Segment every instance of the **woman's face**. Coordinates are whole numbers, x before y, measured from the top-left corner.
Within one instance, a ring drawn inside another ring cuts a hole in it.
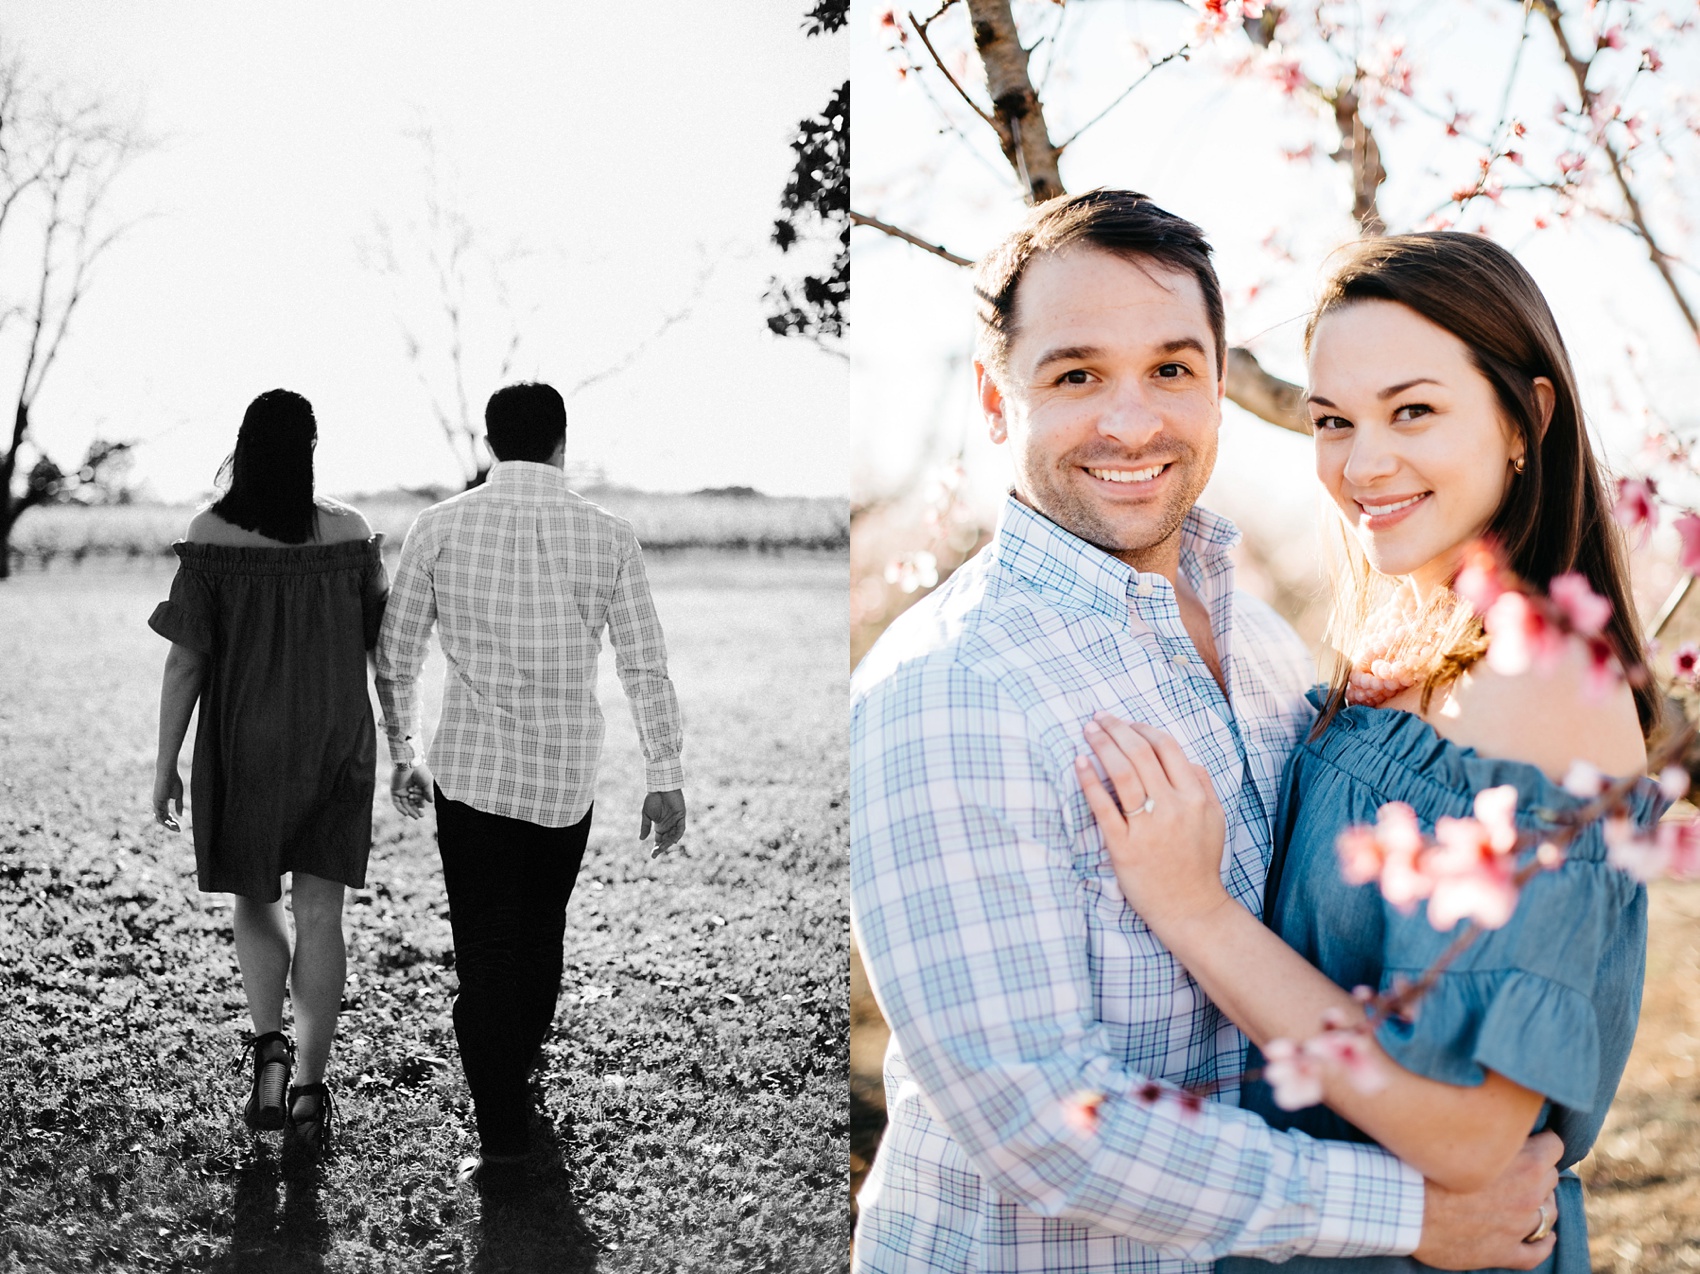
[[[1371,565],[1381,574],[1412,577],[1421,596],[1451,579],[1461,548],[1485,531],[1515,475],[1512,464],[1523,456],[1523,445],[1503,423],[1493,386],[1472,362],[1464,342],[1400,303],[1365,299],[1332,310],[1318,322],[1312,338],[1308,408],[1313,427],[1317,475],[1356,534]]]

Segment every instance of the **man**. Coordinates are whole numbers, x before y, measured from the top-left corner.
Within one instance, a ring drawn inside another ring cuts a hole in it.
[[[391,799],[410,818],[434,801],[460,988],[453,1008],[456,1034],[476,1116],[481,1154],[461,1163],[461,1178],[488,1185],[518,1177],[526,1157],[530,1106],[527,1081],[553,1017],[561,981],[565,910],[586,848],[603,726],[595,689],[601,629],[608,628],[647,766],[639,839],[656,827],[656,854],[678,842],[685,829],[680,715],[637,541],[629,524],[569,491],[563,476],[566,420],[563,398],[549,385],[525,383],[499,389],[486,407],[487,440],[496,461],[483,485],[424,510],[407,534],[379,638],[375,674],[393,765]],[[418,760],[417,676],[433,621],[447,660],[443,706],[428,765]]]
[[[852,693],[852,913],[869,977],[894,1034],[886,1063],[889,1127],[861,1197],[856,1257],[861,1269],[893,1274],[935,1270],[1200,1271],[1220,1255],[1416,1255],[1453,1268],[1533,1267],[1553,1241],[1524,1245],[1556,1181],[1557,1137],[1534,1138],[1501,1180],[1475,1196],[1446,1193],[1380,1149],[1278,1132],[1233,1104],[1246,1041],[1125,904],[1072,767],[1093,712],[1108,709],[1169,731],[1210,772],[1228,819],[1223,876],[1241,903],[1260,911],[1277,783],[1285,757],[1308,722],[1309,657],[1272,610],[1233,590],[1232,525],[1195,505],[1216,458],[1225,349],[1222,299],[1201,231],[1135,193],[1100,191],[1045,203],[978,267],[980,402],[994,441],[1010,446],[1016,477],[992,544],[886,634],[857,670]]]

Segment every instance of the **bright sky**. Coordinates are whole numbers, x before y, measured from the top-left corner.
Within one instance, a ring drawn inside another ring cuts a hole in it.
[[[355,244],[382,214],[399,232],[424,212],[422,153],[403,131],[422,124],[435,134],[448,189],[496,252],[516,243],[528,254],[505,274],[524,322],[512,379],[541,378],[563,389],[620,361],[702,289],[689,317],[657,337],[628,368],[569,400],[569,460],[603,466],[612,480],[657,491],[744,483],[774,494],[842,494],[847,486],[846,361],[767,332],[762,297],[770,275],[794,268],[768,242],[798,120],[819,110],[847,72],[847,39],[802,36],[803,0],[724,8],[676,0],[629,7],[583,0],[264,5],[161,0],[141,6],[74,0],[8,0],[0,37],[42,77],[137,110],[162,148],[138,161],[116,189],[122,218],[153,214],[107,258],[36,409],[38,438],[62,466],[77,461],[91,436],[144,439],[135,472],[158,497],[184,500],[208,489],[251,397],[278,385],[306,394],[319,416],[318,482],[329,493],[458,480],[458,469],[402,348],[391,287],[361,265]],[[472,348],[467,388],[476,419],[497,382],[501,317],[487,305]],[[423,329],[440,320],[420,269],[407,276],[409,318]]]
[[[1283,96],[1268,78],[1224,71],[1250,44],[1232,37],[1216,48],[1164,67],[1063,155],[1062,177],[1071,191],[1102,185],[1136,188],[1202,225],[1214,242],[1229,304],[1229,340],[1249,344],[1271,371],[1302,384],[1301,327],[1328,251],[1354,236],[1345,170],[1325,157],[1338,142],[1332,119]],[[854,346],[852,488],[867,494],[897,491],[965,443],[975,503],[991,509],[1008,483],[1008,460],[986,441],[971,389],[972,309],[968,272],[866,228],[852,234],[858,325]],[[1560,322],[1583,381],[1586,405],[1613,461],[1629,467],[1643,384],[1673,423],[1694,422],[1700,387],[1700,353],[1636,241],[1619,229],[1580,224],[1535,232],[1531,204],[1509,193],[1491,225],[1540,282]],[[970,258],[982,254],[1025,212],[989,128],[971,117],[938,76],[930,77],[942,112],[911,78],[900,81],[875,32],[878,4],[856,0],[851,17],[856,157],[852,205]],[[1116,97],[1149,63],[1192,39],[1197,15],[1182,4],[1124,0],[1065,6],[1017,0],[1016,12],[1030,46],[1064,18],[1058,63],[1043,94],[1053,141],[1067,136]],[[1421,105],[1444,113],[1451,93],[1485,133],[1496,118],[1520,29],[1518,5],[1449,0],[1431,5],[1361,5],[1361,12],[1393,11],[1379,41],[1405,44]],[[1249,527],[1277,535],[1313,525],[1317,501],[1309,439],[1277,429],[1227,404],[1218,473],[1204,500]],[[1380,205],[1397,228],[1415,228],[1455,189],[1473,181],[1478,150],[1456,143],[1405,103],[1402,125],[1377,131],[1390,175]],[[1545,28],[1535,27],[1516,82],[1511,113],[1545,121],[1568,82]],[[1644,188],[1658,225],[1674,229],[1696,218],[1693,135],[1672,142],[1688,160],[1686,177],[1644,153]],[[1661,75],[1638,85],[1636,103],[1652,109],[1699,81],[1694,35]],[[970,79],[979,73],[959,6],[932,27],[945,61]],[[1339,73],[1327,49],[1307,51],[1304,66],[1320,78]],[[1317,159],[1291,163],[1280,152],[1315,145]],[[1031,57],[1034,77],[1045,77],[1049,40]],[[1623,351],[1630,342],[1643,350],[1640,379]],[[1700,272],[1683,273],[1690,297],[1700,297]],[[1269,237],[1293,256],[1289,263],[1261,245]],[[1677,250],[1694,252],[1692,232],[1674,237]]]

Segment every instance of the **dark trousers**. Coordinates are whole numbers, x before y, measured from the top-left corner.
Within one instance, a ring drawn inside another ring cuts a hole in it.
[[[460,988],[452,1012],[464,1070],[474,1103],[482,1152],[493,1155],[520,1154],[526,1150],[529,1118],[528,1079],[553,1020],[562,976],[565,909],[582,863],[591,822],[591,811],[571,827],[550,828],[482,811],[445,797],[439,787],[435,792],[439,848],[443,866]]]

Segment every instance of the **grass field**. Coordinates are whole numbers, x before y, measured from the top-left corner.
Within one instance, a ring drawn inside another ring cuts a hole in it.
[[[845,695],[846,560],[842,554],[730,555],[686,553],[660,558],[650,570],[685,716],[689,828],[682,852],[655,863],[636,841],[642,772],[629,715],[606,657],[602,695],[609,726],[591,843],[568,915],[565,991],[546,1059],[538,1186],[523,1199],[487,1210],[450,1172],[472,1145],[470,1113],[449,1019],[453,957],[430,820],[409,824],[378,803],[368,888],[349,898],[350,983],[330,1079],[341,1097],[342,1150],[315,1175],[282,1174],[275,1139],[246,1133],[238,1116],[245,1080],[232,1067],[248,1025],[229,936],[229,898],[196,892],[190,841],[153,827],[147,810],[163,644],[144,624],[171,577],[163,561],[25,573],[0,586],[0,1101],[0,1271],[272,1271],[841,1270],[847,1250],[847,989]]]
[[[631,521],[646,551],[665,552],[707,548],[766,550],[843,550],[849,543],[848,503],[840,498],[660,494],[610,489],[583,491],[586,498]],[[193,505],[58,506],[31,509],[17,522],[9,549],[14,566],[26,569],[105,558],[130,559],[171,555],[171,544],[183,534],[194,511]],[[376,531],[385,534],[391,548],[398,551],[412,521],[429,500],[395,493],[354,500]]]

